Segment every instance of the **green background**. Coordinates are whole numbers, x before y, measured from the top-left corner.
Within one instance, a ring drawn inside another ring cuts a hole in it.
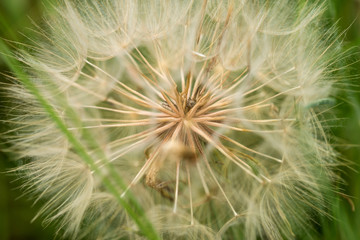
[[[348,71],[354,77],[348,87],[344,89],[341,95],[342,104],[336,108],[338,118],[345,118],[331,129],[334,134],[346,144],[337,146],[338,151],[342,153],[344,158],[351,162],[351,168],[344,166],[341,176],[346,180],[347,185],[341,187],[348,196],[339,195],[332,211],[333,219],[324,217],[318,227],[318,235],[311,236],[312,239],[324,239],[329,240],[333,239],[354,240],[360,239],[360,121],[360,77],[355,76],[360,74],[360,63],[355,63]],[[40,218],[31,223],[32,219],[36,214],[41,203],[32,206],[32,201],[25,196],[21,196],[22,192],[19,188],[21,182],[11,175],[4,172],[15,166],[12,155],[6,151],[6,145],[0,143],[0,240],[32,240],[53,239],[55,230],[54,226],[43,227]],[[25,36],[31,36],[32,22],[41,23],[43,11],[52,4],[51,0],[0,0],[0,38],[22,42],[27,40]],[[360,58],[360,0],[327,0],[328,8],[325,16],[330,25],[336,23],[340,32],[347,30],[344,41],[344,50],[351,48],[355,60]],[[0,73],[8,74],[8,70],[0,57]],[[2,114],[1,107],[6,101],[0,96],[0,119],[5,118]],[[6,81],[4,76],[0,74],[0,81]],[[0,134],[4,129],[0,124]]]

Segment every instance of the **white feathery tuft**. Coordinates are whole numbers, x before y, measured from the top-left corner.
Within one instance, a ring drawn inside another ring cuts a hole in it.
[[[64,0],[56,15],[48,18],[46,30],[42,27],[35,28],[41,41],[31,39],[27,49],[19,50],[17,57],[23,64],[31,80],[94,161],[94,166],[86,162],[33,96],[19,84],[9,87],[8,92],[15,106],[10,112],[8,139],[24,164],[17,169],[21,177],[26,179],[26,191],[46,201],[36,218],[43,214],[45,223],[58,222],[59,234],[74,239],[144,239],[138,227],[119,202],[134,196],[145,211],[147,217],[163,239],[259,239],[294,239],[312,226],[307,221],[317,214],[325,214],[328,206],[327,196],[333,183],[338,180],[334,171],[337,155],[328,142],[332,140],[322,114],[330,108],[327,104],[336,93],[332,84],[343,79],[337,72],[342,55],[339,51],[340,38],[333,27],[324,32],[321,22],[325,4],[307,2],[301,5],[289,0],[270,1],[252,0],[225,0],[183,1],[169,0],[145,1],[141,0],[75,1]],[[106,188],[105,179],[110,179],[119,194],[114,196]],[[115,179],[115,174],[121,178],[125,186]]]

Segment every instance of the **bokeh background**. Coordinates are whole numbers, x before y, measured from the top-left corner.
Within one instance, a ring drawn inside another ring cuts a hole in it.
[[[332,218],[322,217],[319,222],[317,235],[309,236],[310,239],[338,240],[360,240],[360,234],[360,63],[356,62],[360,57],[360,0],[323,0],[327,5],[326,17],[325,21],[330,26],[336,23],[340,33],[346,30],[344,37],[344,51],[350,49],[354,57],[355,63],[347,70],[351,77],[349,86],[343,88],[338,100],[339,104],[336,108],[336,117],[342,119],[335,124],[331,130],[341,144],[336,145],[337,150],[342,153],[342,157],[348,161],[350,167],[343,167],[339,174],[348,184],[339,186],[345,195],[336,194],[335,206],[331,211]],[[55,234],[56,230],[54,226],[43,226],[40,218],[32,221],[41,203],[33,205],[31,200],[27,196],[23,196],[20,188],[22,180],[16,180],[16,177],[5,172],[15,167],[14,156],[7,151],[7,145],[1,142],[0,137],[0,240],[45,240],[58,238]],[[49,9],[58,0],[0,0],[0,37],[7,40],[23,42],[28,41],[27,37],[31,37],[34,23],[39,24],[43,21],[43,14],[45,9]],[[0,59],[0,82],[7,82],[3,74],[9,73],[5,63]],[[6,101],[0,94],[0,118],[4,120],[5,116],[1,110],[6,105]],[[295,0],[300,4],[309,0]],[[0,133],[4,130],[4,126],[0,123]]]

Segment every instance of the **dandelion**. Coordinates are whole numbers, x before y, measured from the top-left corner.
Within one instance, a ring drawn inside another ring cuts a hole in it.
[[[222,0],[186,1],[108,1],[100,3],[93,1],[64,1],[55,17],[49,16],[46,29],[40,26],[35,31],[42,40],[28,45],[23,44],[17,55],[38,95],[29,93],[20,83],[8,88],[16,106],[12,110],[12,128],[9,132],[9,141],[25,163],[16,170],[28,181],[24,184],[28,192],[46,201],[38,216],[44,216],[44,223],[58,222],[59,234],[76,239],[139,239],[144,237],[143,224],[146,218],[162,239],[293,239],[309,231],[317,213],[326,214],[327,195],[331,190],[331,183],[337,179],[331,167],[336,165],[336,155],[329,143],[329,136],[323,115],[333,94],[339,59],[338,37],[333,34],[334,28],[324,32],[320,21],[324,6],[317,3],[298,4],[288,0],[272,1]],[[140,211],[140,221],[133,217]],[[134,207],[135,213],[129,212]]]

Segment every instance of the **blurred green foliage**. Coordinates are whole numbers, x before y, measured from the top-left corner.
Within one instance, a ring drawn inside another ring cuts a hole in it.
[[[349,87],[343,89],[340,99],[343,103],[336,109],[338,118],[346,118],[331,130],[341,143],[336,149],[341,153],[343,158],[351,162],[350,167],[343,167],[341,177],[348,183],[339,190],[347,195],[334,193],[335,204],[331,213],[334,218],[323,217],[320,222],[317,236],[309,236],[309,239],[340,240],[360,240],[360,121],[360,74],[360,63],[354,63],[345,71],[354,76],[350,81]],[[21,197],[22,192],[19,188],[21,181],[15,181],[15,177],[4,172],[16,166],[12,156],[6,150],[6,145],[0,143],[0,240],[53,239],[55,231],[53,226],[45,228],[41,225],[41,220],[37,219],[31,224],[31,220],[35,215],[41,203],[30,208],[32,202],[25,197]],[[51,0],[0,0],[0,37],[12,41],[26,41],[26,36],[31,36],[32,22],[41,23],[43,10],[51,4]],[[327,0],[328,7],[326,12],[327,20],[330,25],[335,23],[339,28],[339,32],[346,30],[344,37],[344,50],[352,49],[355,60],[360,58],[360,0]],[[0,57],[0,72],[6,74],[8,70]],[[0,74],[0,82],[7,82],[6,78]],[[0,119],[4,118],[0,108]],[[4,100],[0,97],[0,107]],[[0,124],[0,133],[4,130]]]

